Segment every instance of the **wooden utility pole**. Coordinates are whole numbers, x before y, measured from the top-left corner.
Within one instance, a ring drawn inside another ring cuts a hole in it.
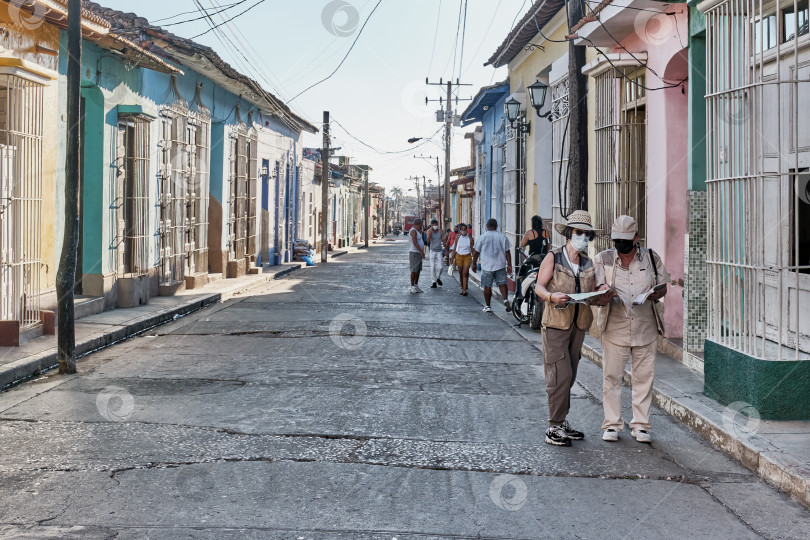
[[[365,248],[369,248],[369,232],[370,206],[369,183],[368,176],[369,172],[367,168],[364,172],[365,173],[364,184],[364,210],[365,214],[364,219],[364,244]]]
[[[448,79],[447,86],[445,120],[445,195],[444,199],[445,213],[444,222],[441,229],[451,228],[452,214],[450,210],[450,192],[449,188],[451,161],[451,146],[452,112],[451,104],[452,94],[452,83]]]
[[[568,212],[587,208],[588,145],[586,77],[581,71],[585,64],[586,46],[576,46],[572,38],[568,35],[569,41],[569,118],[569,146],[568,179],[569,190]],[[569,29],[577,24],[584,16],[583,7],[585,2],[567,2],[569,9]]]
[[[82,40],[81,31],[82,6],[81,0],[68,0],[67,35],[67,135],[65,169],[65,215],[62,250],[56,278],[56,284],[58,303],[58,355],[59,373],[71,374],[76,372],[75,342],[74,294],[79,237],[78,192],[81,167],[80,147],[81,67]]]
[[[329,155],[330,151],[329,118],[329,111],[323,111],[323,146],[321,154],[322,173],[321,178],[322,201],[321,210],[321,263],[327,263],[328,233],[329,183]]]

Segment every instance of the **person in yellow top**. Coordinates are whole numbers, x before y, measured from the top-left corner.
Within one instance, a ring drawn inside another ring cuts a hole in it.
[[[571,446],[571,440],[582,440],[585,434],[570,427],[567,417],[570,407],[570,391],[575,381],[585,335],[593,320],[592,309],[587,305],[572,302],[569,294],[594,292],[594,264],[587,254],[588,243],[594,238],[596,231],[591,224],[591,216],[587,211],[578,210],[571,213],[566,224],[555,224],[556,230],[568,239],[566,244],[549,252],[543,260],[538,271],[535,292],[545,304],[542,319],[542,337],[546,387],[549,410],[549,427],[545,434],[545,443],[561,446]]]
[[[615,220],[610,234],[615,246],[595,256],[595,276],[597,289],[610,291],[599,298],[598,326],[602,332],[603,370],[603,406],[604,410],[603,441],[616,442],[625,424],[621,416],[621,388],[624,370],[629,356],[632,360],[632,405],[633,417],[630,423],[632,436],[639,442],[650,443],[650,413],[658,333],[664,328],[655,303],[666,294],[670,277],[658,254],[639,245],[638,224],[631,216],[622,215]],[[633,302],[649,290],[654,291],[638,305]]]

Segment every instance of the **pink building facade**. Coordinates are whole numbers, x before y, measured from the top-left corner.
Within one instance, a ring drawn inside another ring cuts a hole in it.
[[[688,7],[684,4],[663,4],[647,0],[606,0],[573,29],[579,36],[578,45],[598,47],[603,53],[582,69],[589,77],[589,91],[594,92],[595,135],[593,148],[595,165],[590,172],[595,188],[589,199],[589,209],[599,226],[608,233],[615,216],[628,213],[639,221],[642,243],[660,254],[672,278],[665,304],[666,338],[677,339],[683,336],[684,314],[683,294],[685,239],[687,228],[688,148]],[[608,235],[597,242],[597,249],[612,247]]]

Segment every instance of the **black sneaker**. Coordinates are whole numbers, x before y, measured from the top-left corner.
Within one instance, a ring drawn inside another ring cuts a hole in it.
[[[571,439],[566,433],[562,426],[550,426],[545,433],[545,442],[549,444],[560,446],[572,446]]]
[[[441,280],[439,279],[438,278],[437,282],[439,286],[442,286],[443,284]]]
[[[437,285],[435,281],[431,286],[431,288],[437,288]]]
[[[576,430],[571,427],[566,419],[561,426],[564,430],[566,434],[570,439],[575,440],[584,440],[584,433]]]

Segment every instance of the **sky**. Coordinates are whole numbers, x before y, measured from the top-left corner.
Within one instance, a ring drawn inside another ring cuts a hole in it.
[[[507,70],[482,66],[531,4],[529,0],[198,0],[213,16],[214,22],[235,18],[219,28],[227,38],[214,31],[195,37],[211,28],[205,19],[189,21],[201,17],[195,0],[95,0],[102,5],[127,12],[133,11],[174,33],[211,47],[236,69],[260,82],[267,90],[284,100],[295,112],[320,129],[324,110],[329,110],[332,120],[332,145],[343,148],[337,154],[351,156],[353,162],[368,164],[373,170],[369,179],[386,187],[413,188],[412,175],[437,180],[435,157],[439,156],[443,174],[444,154],[439,123],[434,114],[440,103],[425,104],[425,98],[437,99],[446,93],[446,87],[425,85],[426,76],[433,82],[459,79],[472,86],[459,87],[458,98],[472,98],[479,88],[507,78]],[[451,169],[469,164],[470,142],[462,136],[474,127],[454,128]],[[322,133],[304,135],[304,146],[321,147]],[[349,55],[331,78],[295,97],[311,85],[328,76],[337,68],[348,51]],[[431,141],[408,144],[411,137],[429,138],[435,134]],[[470,101],[459,101],[457,109],[460,114]],[[425,155],[434,159],[414,158]]]

